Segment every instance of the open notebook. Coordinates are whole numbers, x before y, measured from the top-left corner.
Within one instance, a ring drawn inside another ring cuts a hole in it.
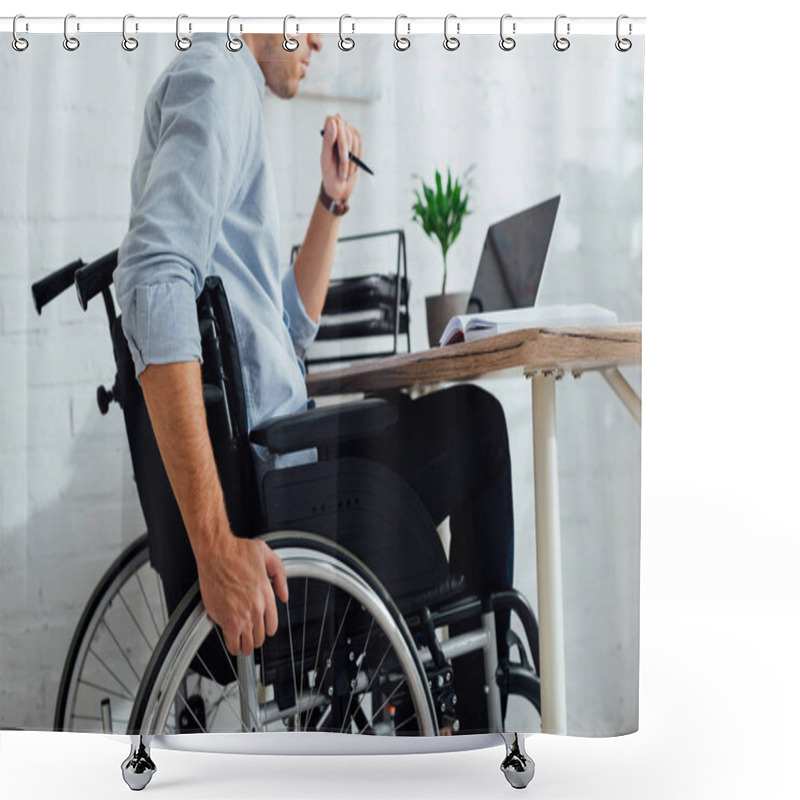
[[[578,305],[558,305],[542,307],[530,307],[455,316],[451,319],[440,339],[441,346],[467,341],[468,342],[511,331],[529,328],[575,325],[587,325],[610,324],[617,322],[617,316],[614,312],[592,304],[580,304]]]

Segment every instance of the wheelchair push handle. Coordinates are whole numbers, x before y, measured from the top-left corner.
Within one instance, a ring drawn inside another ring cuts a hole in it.
[[[95,296],[101,293],[110,286],[117,263],[118,250],[115,250],[88,264],[81,259],[76,260],[31,285],[36,312],[40,314],[44,306],[61,294],[71,285],[75,285],[81,307],[86,311],[89,301]]]
[[[75,272],[74,279],[80,305],[86,311],[89,301],[95,296],[111,285],[113,278],[113,273],[117,265],[118,250],[114,250],[99,258],[93,262],[80,268]]]
[[[57,270],[33,284],[31,288],[36,311],[40,316],[44,306],[61,294],[74,282],[76,272],[86,265],[82,259],[78,259]]]

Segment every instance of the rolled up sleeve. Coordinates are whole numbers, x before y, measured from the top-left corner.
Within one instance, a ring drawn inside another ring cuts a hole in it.
[[[122,325],[129,344],[137,378],[148,364],[163,364],[198,360],[202,361],[202,351],[197,319],[195,295],[192,286],[185,282],[177,281],[136,287],[119,300],[122,310]]]
[[[297,356],[302,359],[316,336],[320,324],[312,320],[307,313],[296,282],[294,269],[290,268],[284,277],[282,283],[282,292],[284,307],[289,319],[288,328]]]

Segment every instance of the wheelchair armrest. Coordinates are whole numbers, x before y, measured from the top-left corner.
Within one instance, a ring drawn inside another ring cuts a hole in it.
[[[272,452],[282,454],[381,433],[398,418],[394,404],[380,398],[371,398],[365,400],[310,410],[271,419],[254,428],[250,433],[250,442],[266,447]]]

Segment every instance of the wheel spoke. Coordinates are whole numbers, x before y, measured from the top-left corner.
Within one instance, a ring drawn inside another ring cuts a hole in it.
[[[332,585],[329,585],[327,591],[325,606],[324,607],[323,618],[320,625],[320,633],[314,666],[315,684],[319,674],[318,669],[319,659],[325,627],[325,622],[327,619],[327,613]]]
[[[384,706],[385,706],[389,703],[406,681],[404,676],[395,687],[390,695],[384,700],[382,705],[377,709],[365,727],[358,731],[361,735],[367,727],[371,728],[372,724]]]
[[[305,661],[306,630],[307,612],[308,582],[308,578],[305,578],[304,587],[303,625],[302,629],[301,650],[301,658],[300,662],[301,672],[301,694],[303,690],[303,672]],[[287,615],[288,613],[288,603],[287,605]]]
[[[138,682],[141,682],[141,677],[139,673],[133,665],[128,655],[117,639],[113,632],[103,618],[100,623],[105,627],[123,658],[125,660]]]
[[[134,699],[130,693],[126,695],[98,684],[96,684],[84,678],[81,678],[77,680],[79,684],[88,686],[102,693],[117,697],[124,700],[132,700]]]
[[[300,710],[298,696],[296,671],[295,666],[293,643],[292,627],[289,606],[287,602],[286,607],[290,654],[290,660],[293,683],[295,710],[295,730],[299,729],[300,725]],[[302,671],[302,662],[301,669]],[[302,682],[302,673],[301,680]]]
[[[358,675],[354,678],[347,704],[343,717],[340,733],[343,733],[347,722],[347,716],[354,696],[358,681]],[[356,662],[358,667],[365,657],[371,634],[374,626],[375,620],[373,616],[366,639],[364,647]]]
[[[401,723],[394,726],[394,731],[397,731],[401,729],[412,721],[418,718],[418,714],[414,713]]]
[[[331,647],[331,657],[326,664],[322,677],[320,680],[311,704],[312,709],[315,705],[324,679],[327,674],[329,666],[332,662],[338,641],[343,628],[346,617],[352,602],[352,597],[348,597],[348,601],[333,643]],[[307,718],[306,726],[307,728],[308,720]]]
[[[129,691],[116,674],[96,652],[93,648],[89,647],[89,651],[105,669],[108,673],[117,683],[123,690],[128,698],[133,701],[135,698]]]
[[[359,702],[354,712],[354,715],[361,710],[365,698],[369,696],[373,685],[380,672],[380,670],[391,649],[391,642],[387,647],[377,667],[374,671],[372,677]]]
[[[217,684],[220,696],[220,700],[216,704],[217,709],[222,701],[223,699],[236,716],[240,728],[244,725],[241,715],[240,710],[235,708],[228,697],[227,693],[222,685]],[[199,652],[194,656],[197,658],[204,670],[210,675],[212,674]],[[212,682],[217,683],[211,678]]]
[[[143,630],[138,620],[132,611],[122,591],[119,592],[119,597],[128,614],[144,640],[149,650],[152,651],[154,646],[149,639]]]
[[[314,702],[312,702],[312,708],[316,700],[319,690],[319,659],[322,647],[322,642],[325,629],[325,623],[327,619],[327,614],[332,586],[328,586],[322,620],[320,624],[320,632],[314,666],[314,672],[315,688],[316,692],[314,696]],[[308,717],[303,730],[307,730],[308,724]]]
[[[318,733],[322,729],[332,712],[332,706],[329,704],[321,715],[319,720],[315,727]]]
[[[219,699],[212,703],[211,705],[206,707],[207,724],[210,729],[213,729],[213,724],[218,714],[222,704],[222,701],[225,700],[229,706],[233,707],[227,696],[227,687],[220,687],[219,695]]]
[[[178,697],[182,702],[184,706],[196,723],[201,732],[205,733],[207,732],[205,728],[197,717],[193,710],[187,701],[179,689],[177,692]]]

